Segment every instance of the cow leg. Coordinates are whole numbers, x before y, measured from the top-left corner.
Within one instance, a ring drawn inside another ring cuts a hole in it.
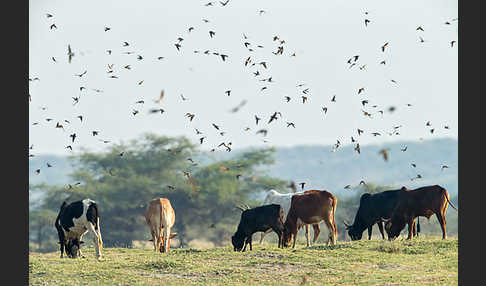
[[[60,258],[63,258],[64,256],[65,242],[64,239],[61,243],[60,241],[60,250],[61,254]]]
[[[270,229],[266,231],[261,233],[261,234],[260,242],[258,243],[262,244],[263,240],[266,235],[267,234],[273,230],[271,229]]]
[[[412,227],[412,236],[413,238],[417,236],[417,232],[416,223],[415,220]]]
[[[371,225],[367,228],[368,232],[368,239],[371,240],[372,232],[372,226],[374,225]]]
[[[246,250],[246,249],[248,242],[248,238],[245,238],[244,247],[243,246],[242,252],[245,252]]]
[[[415,217],[411,216],[408,223],[408,235],[407,240],[413,239],[412,238],[413,228],[414,222],[414,218]]]
[[[334,244],[335,244],[335,240],[334,235],[336,231],[334,228],[334,225],[329,221],[325,220],[325,223],[328,229],[329,234],[328,235],[328,240],[326,244],[327,245],[329,245],[329,243]]]
[[[307,224],[305,224],[305,232],[306,242],[306,246],[308,247],[310,246],[309,237],[309,225]]]
[[[99,217],[98,216],[97,223],[97,227],[96,225],[95,229],[98,235],[100,245],[100,249],[104,248],[103,247],[103,243],[101,234],[99,221]]]
[[[436,216],[440,224],[442,231],[442,239],[446,239],[447,238],[446,229],[446,220],[445,216],[443,217],[441,213],[436,213]]]
[[[89,227],[90,230],[93,237],[92,238],[95,246],[96,254],[98,259],[101,259],[102,257],[100,246],[101,237],[98,237],[98,233],[95,229],[94,225],[92,223],[88,223]]]
[[[383,240],[385,239],[383,227],[383,223],[381,220],[377,222],[379,230],[381,234]]]
[[[252,235],[250,235],[249,238],[250,251],[252,251]]]
[[[163,238],[163,242],[164,252],[169,252],[170,242],[170,228],[166,226],[165,228],[164,226]]]
[[[313,224],[314,233],[313,244],[314,242],[314,245],[317,240],[320,233],[320,226],[318,222],[317,224]]]

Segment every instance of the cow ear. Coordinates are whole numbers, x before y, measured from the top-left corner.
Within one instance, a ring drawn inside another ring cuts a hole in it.
[[[148,241],[153,241],[153,239],[149,239]]]
[[[401,191],[407,191],[407,188],[404,186],[402,186]]]
[[[169,237],[171,239],[175,237],[177,237],[177,233],[171,233]]]
[[[83,244],[84,242],[85,241],[80,241],[79,244]]]

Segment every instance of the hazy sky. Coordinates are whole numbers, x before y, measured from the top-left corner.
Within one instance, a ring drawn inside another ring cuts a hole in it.
[[[275,1],[231,0],[223,8],[217,0],[212,7],[203,6],[210,1],[29,1],[29,78],[39,77],[41,81],[29,81],[29,89],[32,99],[29,105],[29,143],[34,145],[33,153],[69,154],[66,145],[72,145],[75,151],[84,146],[96,152],[107,146],[98,139],[118,142],[133,139],[145,132],[171,136],[185,135],[196,143],[202,135],[196,135],[195,127],[207,136],[202,147],[206,149],[214,148],[221,142],[232,142],[234,148],[253,146],[288,146],[300,144],[349,144],[351,135],[362,145],[402,140],[429,139],[435,137],[458,137],[458,97],[458,42],[452,48],[450,42],[458,38],[457,5],[457,1],[339,1]],[[283,55],[273,55],[280,43],[273,40],[274,35],[285,41]],[[206,50],[229,55],[224,63],[219,56],[202,54]],[[278,110],[283,115],[277,121],[267,124],[271,114]],[[71,65],[67,61],[67,47],[69,43],[75,53]],[[347,60],[359,54],[358,64],[350,69]],[[236,114],[228,111],[244,100],[248,101]],[[148,110],[154,107],[165,109],[163,114],[148,114]],[[262,135],[254,133],[261,128],[268,129],[267,144]],[[387,136],[396,125],[402,125],[399,135]],[[309,88],[308,101],[303,105],[301,97],[305,88]],[[166,94],[161,104],[154,103],[163,88]],[[244,67],[244,61],[248,56],[258,65]],[[210,123],[216,123],[226,134],[222,137]],[[176,51],[177,37],[183,37],[181,51]],[[196,114],[192,123],[184,115],[188,112]],[[251,43],[252,53],[243,45],[246,40]],[[113,64],[114,73],[108,74],[107,64]],[[64,125],[65,131],[55,128],[57,121]],[[78,134],[75,143],[71,144],[71,133]],[[297,128],[287,128],[286,122],[294,122]],[[396,106],[396,111],[392,113],[386,111],[389,106]],[[99,136],[92,137],[91,130],[100,130]],[[74,106],[72,97],[80,97],[79,103]],[[380,48],[385,42],[390,42],[383,53]],[[258,64],[262,60],[268,63],[267,69]],[[263,119],[255,126],[254,115]],[[372,113],[372,118],[364,116],[362,110]],[[213,38],[208,35],[210,30],[217,32]],[[286,103],[283,96],[291,96],[291,101]],[[357,128],[366,132],[358,137]],[[361,100],[368,100],[369,104],[363,107]],[[372,136],[371,132],[380,132],[382,136]],[[259,81],[271,77],[274,82]],[[322,110],[323,106],[329,107],[326,115]],[[425,31],[416,31],[417,26],[422,26]],[[54,22],[58,29],[48,28]],[[121,46],[124,41],[130,43],[128,47]],[[225,95],[225,90],[231,90],[231,96]],[[86,70],[82,78],[75,76]],[[135,104],[139,100],[144,100],[146,104]],[[372,21],[365,27],[364,19]],[[252,75],[257,69],[261,76]],[[424,126],[429,120],[433,127]],[[434,135],[429,132],[430,128],[435,128]],[[336,94],[336,102],[329,101]],[[365,91],[357,95],[362,86]],[[189,99],[183,101],[180,94]]]

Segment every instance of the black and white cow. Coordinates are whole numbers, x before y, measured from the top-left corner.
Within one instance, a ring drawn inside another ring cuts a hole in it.
[[[62,259],[65,249],[68,257],[75,258],[82,254],[80,248],[80,246],[83,242],[81,237],[91,230],[96,251],[97,259],[101,258],[102,239],[100,230],[99,217],[99,209],[96,203],[92,200],[88,199],[82,200],[68,204],[65,202],[61,205],[60,210],[55,222],[55,226],[57,230],[59,238],[61,257]]]

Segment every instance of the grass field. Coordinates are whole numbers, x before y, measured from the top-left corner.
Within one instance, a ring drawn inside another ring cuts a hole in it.
[[[458,238],[449,238],[444,241],[437,237],[421,237],[412,241],[400,240],[392,242],[379,240],[347,242],[339,242],[334,247],[317,244],[308,248],[301,244],[297,245],[295,249],[279,249],[273,244],[253,244],[253,252],[236,253],[229,247],[212,248],[207,250],[187,249],[172,249],[169,254],[154,253],[153,250],[141,249],[107,248],[103,249],[104,260],[97,262],[93,248],[84,248],[83,253],[86,257],[77,259],[59,258],[60,252],[41,254],[32,252],[29,256],[29,285],[36,285],[227,285],[393,285],[458,285]]]

